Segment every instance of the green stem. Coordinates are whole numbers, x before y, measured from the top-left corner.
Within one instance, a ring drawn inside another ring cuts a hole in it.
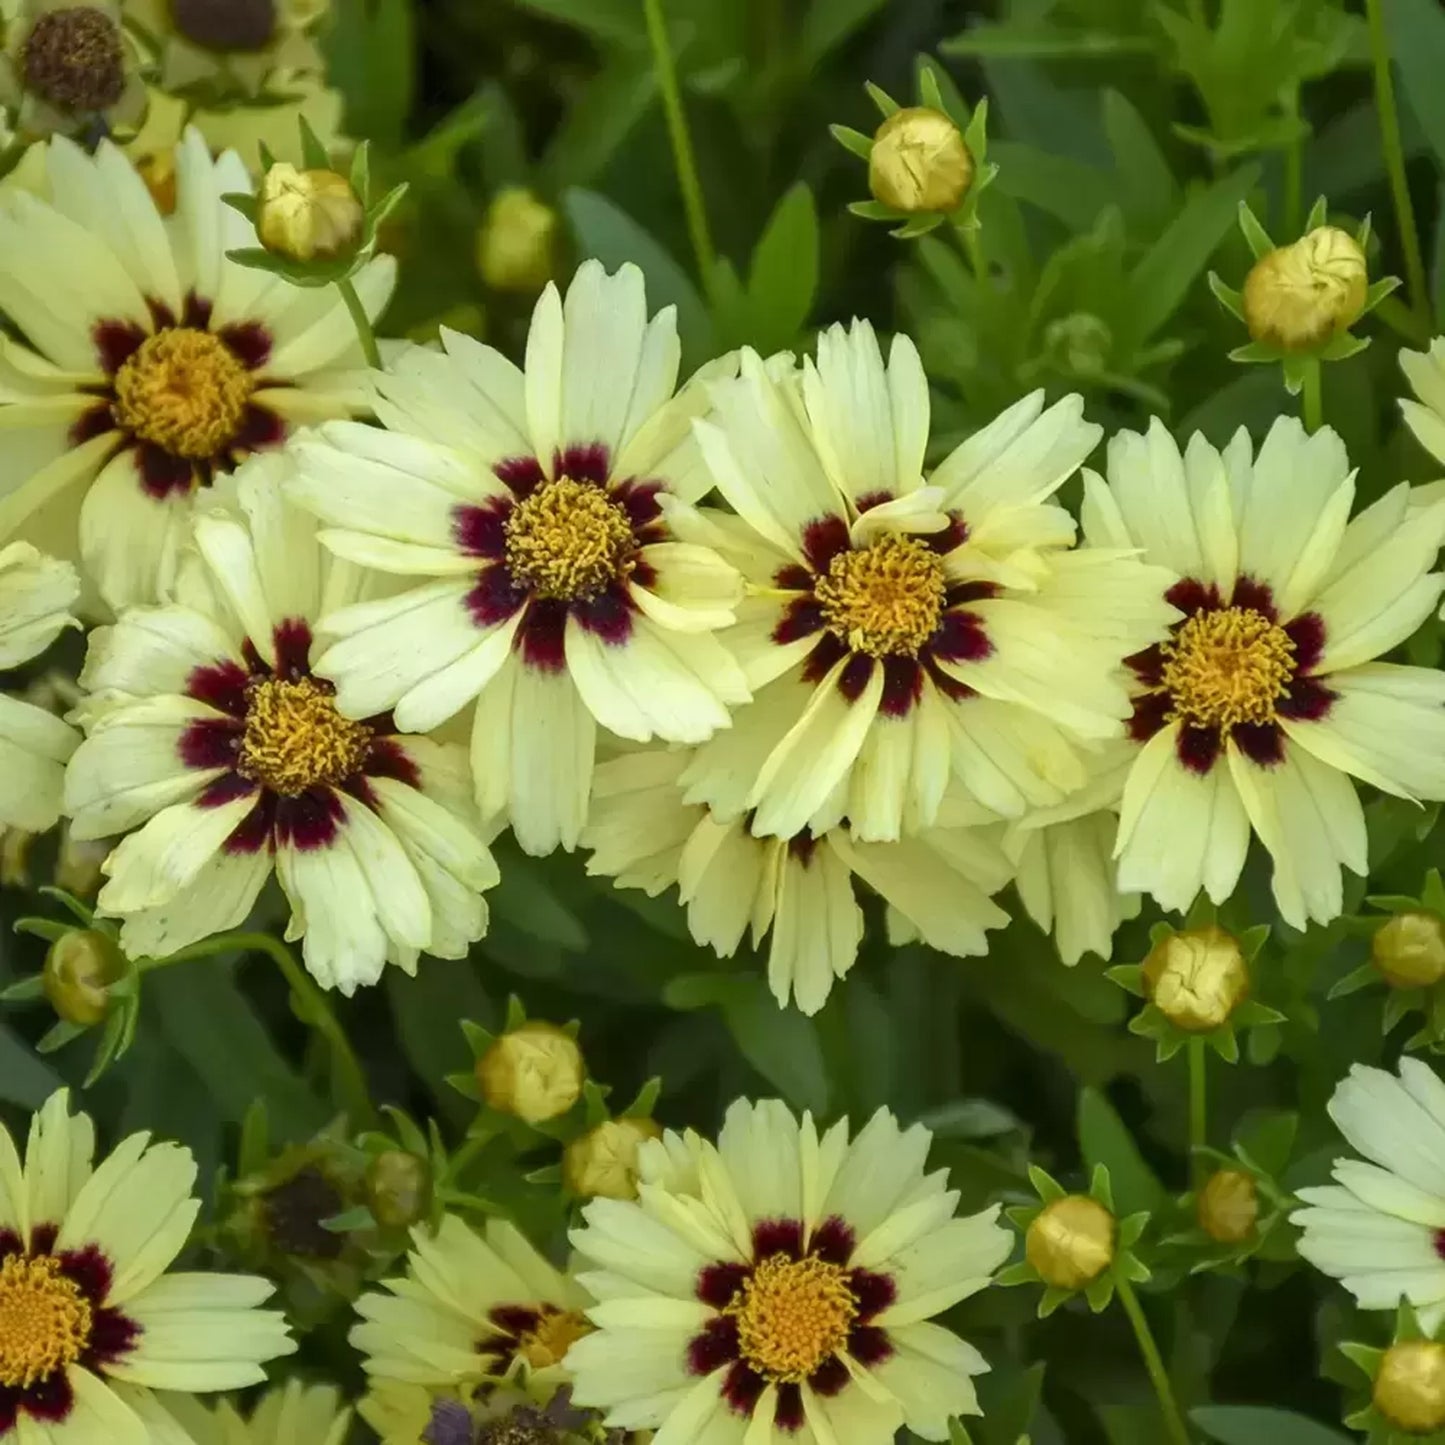
[[[1313,357],[1308,360],[1304,374],[1302,397],[1302,417],[1305,430],[1312,434],[1320,429],[1323,423],[1322,364],[1318,357]]]
[[[1200,1151],[1207,1145],[1207,1061],[1204,1040],[1192,1037],[1187,1044],[1189,1083],[1189,1135],[1191,1175],[1197,1180],[1202,1169],[1203,1161]]]
[[[667,34],[661,0],[643,0],[655,71],[661,95],[689,232],[702,287],[710,300],[716,303],[716,256],[709,228],[702,188],[679,85],[675,61]]]
[[[450,1156],[442,1183],[446,1185],[456,1185],[464,1173],[480,1156],[496,1136],[492,1131],[469,1136],[461,1146]]]
[[[1398,110],[1395,98],[1390,54],[1384,19],[1383,0],[1366,0],[1374,75],[1376,109],[1380,125],[1382,142],[1405,263],[1407,288],[1414,311],[1429,325],[1432,313],[1427,277],[1408,183]]]
[[[367,364],[372,370],[384,370],[375,334],[370,320],[350,278],[343,278],[337,284],[357,332]]]
[[[1299,135],[1289,143],[1285,153],[1285,201],[1284,234],[1292,240],[1300,235],[1303,225],[1304,214],[1303,203],[1303,151],[1304,137]],[[1288,114],[1298,123],[1300,119],[1299,92],[1298,86],[1291,92],[1288,103]]]
[[[1122,1277],[1116,1277],[1116,1287],[1119,1299],[1131,1323],[1141,1354],[1159,1403],[1169,1437],[1177,1445],[1190,1445],[1190,1437],[1177,1403],[1161,1356],[1146,1317],[1131,1284]]]
[[[264,953],[277,965],[295,997],[297,1015],[330,1045],[338,1093],[355,1126],[368,1124],[376,1117],[362,1068],[339,1021],[322,992],[284,943],[262,932],[233,932],[220,934],[160,959],[144,960],[140,966],[144,972],[229,952]]]

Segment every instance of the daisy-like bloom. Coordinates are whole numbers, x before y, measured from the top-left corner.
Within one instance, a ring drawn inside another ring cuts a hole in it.
[[[895,338],[886,367],[871,326],[826,332],[800,374],[744,352],[741,379],[714,385],[715,418],[697,423],[697,435],[716,486],[738,515],[704,512],[696,523],[743,571],[750,589],[737,626],[726,635],[760,700],[735,720],[734,733],[698,755],[689,793],[728,817],[755,808],[754,832],[785,837],[828,830],[844,815],[859,838],[884,842],[933,823],[952,777],[992,811],[1009,818],[1057,802],[1086,779],[1073,741],[1120,735],[1129,710],[1118,662],[1162,635],[1173,613],[1160,599],[1162,574],[1123,552],[1069,550],[1075,530],[1070,514],[1046,500],[1073,474],[1101,436],[1075,395],[1045,410],[1042,391],[1024,399],[952,453],[925,482],[923,470],[930,415],[928,387],[915,348],[906,337]]]
[[[160,86],[168,92],[201,85],[210,90],[237,90],[251,96],[261,91],[272,77],[322,71],[325,63],[314,36],[330,7],[330,0],[121,0],[123,13],[156,50],[161,67]]]
[[[339,1391],[329,1385],[308,1386],[295,1379],[267,1392],[247,1415],[226,1400],[210,1406],[187,1396],[161,1396],[162,1403],[183,1428],[193,1445],[341,1445],[350,1427],[352,1411],[343,1407]],[[155,1445],[171,1445],[159,1436]]]
[[[331,685],[312,672],[318,614],[358,593],[357,569],[333,561],[316,542],[313,520],[284,502],[279,478],[284,458],[258,458],[234,479],[236,514],[216,507],[195,520],[196,556],[178,580],[176,604],[127,610],[113,627],[95,630],[81,681],[92,697],[80,710],[90,733],[70,761],[65,806],[77,837],[126,836],[106,861],[99,908],[123,920],[121,942],[131,956],[161,956],[244,921],[273,867],[292,908],[287,938],[302,938],[305,963],[320,983],[348,992],[377,980],[388,960],[413,972],[420,951],[457,958],[486,930],[487,908],[479,893],[499,880],[471,801],[463,748],[397,734],[388,715],[351,719],[337,712]]]
[[[96,0],[78,5],[75,0],[20,0],[13,16],[8,16],[0,65],[0,103],[10,110],[22,140],[58,133],[87,135],[135,131],[145,115],[147,100],[138,51],[121,26],[118,0]]]
[[[1306,1206],[1291,1216],[1303,1232],[1297,1248],[1302,1257],[1343,1284],[1362,1308],[1394,1310],[1403,1298],[1416,1307],[1422,1329],[1431,1334],[1445,1318],[1445,1085],[1423,1061],[1408,1057],[1401,1060],[1398,1075],[1356,1064],[1336,1089],[1328,1109],[1346,1140],[1365,1160],[1339,1159],[1332,1166],[1333,1184],[1298,1191]]]
[[[962,796],[946,802],[935,825],[896,843],[856,841],[842,825],[817,836],[806,830],[790,839],[754,837],[744,816],[722,821],[704,806],[685,803],[679,781],[690,763],[685,751],[637,751],[603,763],[597,768],[591,817],[582,841],[591,851],[588,874],[614,877],[617,887],[636,887],[655,897],[676,883],[693,937],[725,958],[734,954],[749,931],[755,948],[768,936],[768,983],[779,1003],[813,1014],[823,1006],[835,981],[851,970],[863,937],[864,917],[851,880],[856,876],[889,904],[889,935],[894,943],[916,938],[957,957],[987,953],[986,930],[1007,926],[1009,916],[990,899],[1014,876],[995,830],[976,826],[992,819]]]
[[[1134,547],[1181,578],[1166,594],[1183,615],[1167,640],[1128,659],[1136,684],[1130,735],[1142,746],[1124,787],[1117,849],[1121,887],[1149,892],[1168,909],[1186,910],[1200,889],[1220,903],[1235,889],[1253,830],[1274,859],[1273,892],[1283,919],[1296,927],[1337,917],[1342,907],[1342,867],[1366,874],[1365,820],[1350,775],[1393,794],[1418,799],[1445,797],[1445,673],[1374,661],[1406,639],[1435,608],[1445,580],[1430,571],[1445,535],[1445,505],[1412,506],[1410,488],[1402,483],[1351,521],[1355,481],[1339,437],[1328,428],[1307,436],[1296,418],[1276,421],[1256,456],[1242,430],[1222,455],[1196,434],[1184,454],[1157,419],[1147,436],[1122,433],[1109,446],[1109,481],[1088,473],[1083,521],[1091,544]]]
[[[410,591],[327,618],[338,640],[318,666],[337,686],[338,706],[353,717],[392,707],[401,730],[430,731],[476,700],[471,752],[478,802],[485,817],[506,813],[524,850],[537,854],[575,845],[586,815],[598,726],[628,739],[697,743],[730,723],[728,707],[749,698],[740,670],[712,633],[732,622],[742,584],[711,548],[673,539],[671,512],[706,486],[688,428],[708,399],[697,379],[673,398],[680,356],[673,307],[648,320],[642,274],[631,265],[610,276],[591,260],[578,269],[564,301],[552,285],[538,302],[529,337],[525,376],[499,353],[458,334],[443,333],[444,354],[418,349],[376,382],[383,430],[337,423],[301,445],[292,495],[329,524],[322,538],[337,554],[390,573],[434,578]]]
[[[1136,751],[1126,740],[1115,740],[1088,759],[1091,781],[1061,804],[1026,815],[1009,829],[1003,845],[1016,870],[1015,886],[1027,913],[1041,929],[1052,934],[1063,963],[1073,966],[1088,952],[1106,960],[1111,957],[1113,936],[1123,921],[1135,917],[1140,909],[1139,896],[1119,890],[1114,852],[1119,799]]]
[[[76,732],[52,712],[34,703],[0,692],[0,826],[30,833],[44,832],[59,818],[64,767],[80,739]],[[73,566],[45,557],[26,543],[14,542],[0,550],[0,669],[16,668],[42,653],[65,628],[76,625],[71,612],[81,587]]]
[[[574,1345],[567,1359],[577,1404],[605,1408],[610,1427],[658,1429],[653,1445],[890,1444],[901,1425],[926,1440],[947,1440],[950,1416],[979,1413],[972,1377],[989,1369],[978,1350],[930,1320],[985,1287],[1010,1250],[1013,1237],[997,1223],[998,1208],[955,1219],[959,1196],[946,1188],[946,1172],[924,1173],[931,1135],[919,1125],[906,1130],[881,1109],[851,1142],[845,1120],[820,1137],[810,1115],[800,1121],[778,1101],[733,1104],[715,1147],[690,1131],[645,1145],[638,1202],[593,1200],[572,1242],[595,1270],[578,1276],[599,1302],[588,1313],[599,1329]]]
[[[561,1366],[570,1346],[592,1328],[582,1312],[590,1301],[580,1288],[546,1261],[512,1223],[490,1218],[482,1235],[455,1216],[445,1215],[435,1235],[424,1225],[413,1230],[406,1276],[384,1281],[381,1288],[361,1296],[355,1307],[362,1319],[349,1336],[373,1385],[415,1385],[450,1394],[484,1380],[513,1379],[543,1401],[571,1377]]]
[[[356,413],[363,402],[359,343],[344,303],[333,289],[297,289],[278,277],[225,260],[227,250],[257,244],[250,223],[221,201],[223,194],[252,189],[245,167],[233,153],[214,161],[199,134],[190,130],[176,153],[175,211],[165,216],[132,163],[108,141],[92,157],[62,137],[47,146],[49,200],[18,190],[0,197],[0,249],[10,258],[0,275],[0,306],[26,339],[0,338],[0,424],[8,438],[0,475],[0,532],[11,533],[47,502],[51,506],[30,524],[46,536],[62,525],[74,538],[74,488],[86,489],[79,513],[79,551],[103,598],[114,607],[154,601],[170,581],[188,532],[193,496],[251,452],[279,445],[294,425]],[[378,256],[356,277],[368,314],[379,315],[394,282],[394,262]]]
[[[1401,399],[1399,404],[1404,419],[1422,445],[1439,461],[1445,462],[1445,337],[1436,337],[1425,353],[1402,349],[1399,353],[1399,361],[1416,399]]]
[[[0,1441],[22,1445],[171,1445],[176,1432],[150,1390],[201,1392],[242,1388],[265,1379],[261,1363],[294,1350],[282,1314],[257,1308],[273,1291],[266,1279],[224,1274],[165,1273],[186,1242],[201,1203],[191,1196],[198,1168],[189,1150],[136,1133],[94,1167],[94,1130],[89,1117],[69,1114],[67,1092],[61,1090],[33,1117],[23,1168],[10,1134],[0,1128]]]

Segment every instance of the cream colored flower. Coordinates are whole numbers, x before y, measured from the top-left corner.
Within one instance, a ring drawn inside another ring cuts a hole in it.
[[[130,956],[161,956],[243,922],[274,869],[291,906],[288,938],[302,938],[305,964],[322,985],[345,991],[376,982],[388,960],[414,972],[420,951],[460,958],[487,927],[483,891],[499,880],[471,801],[463,749],[396,733],[388,717],[344,718],[333,704],[333,688],[313,672],[320,612],[360,593],[360,573],[318,547],[313,519],[283,501],[284,458],[259,458],[235,477],[233,505],[212,507],[195,521],[196,552],[178,580],[174,604],[126,610],[114,626],[95,630],[81,681],[91,695],[81,708],[90,733],[68,766],[65,806],[78,837],[124,836],[107,860],[99,909],[122,920],[121,940]]]
[[[1445,798],[1445,673],[1379,662],[1436,609],[1445,579],[1432,571],[1445,532],[1445,503],[1417,504],[1403,483],[1351,520],[1356,484],[1341,442],[1328,427],[1308,437],[1293,417],[1276,421],[1257,453],[1242,430],[1222,454],[1196,435],[1184,454],[1157,419],[1146,437],[1122,432],[1109,445],[1109,481],[1087,472],[1083,521],[1091,545],[1133,547],[1182,578],[1165,595],[1184,615],[1167,640],[1129,658],[1136,688],[1130,735],[1141,746],[1124,787],[1117,847],[1120,887],[1152,893],[1167,909],[1186,910],[1202,887],[1216,903],[1231,896],[1254,832],[1274,859],[1273,892],[1282,917],[1294,927],[1335,918],[1343,907],[1341,867],[1366,874],[1365,818],[1351,778],[1415,800]]]
[[[1131,550],[1072,550],[1075,521],[1050,500],[1101,437],[1073,396],[1045,410],[1042,392],[1022,400],[923,476],[930,412],[928,384],[911,341],[895,337],[886,366],[870,325],[828,330],[799,374],[786,358],[767,364],[745,352],[740,379],[713,385],[714,417],[696,424],[699,442],[718,489],[737,515],[699,508],[688,535],[717,546],[749,582],[737,625],[724,635],[758,696],[728,732],[700,750],[687,777],[688,795],[726,821],[748,813],[758,836],[821,835],[847,819],[851,834],[865,842],[890,842],[933,824],[950,786],[961,786],[976,803],[1007,819],[1060,802],[1087,780],[1078,744],[1121,735],[1130,708],[1119,662],[1161,636],[1175,613],[1161,598],[1169,575],[1137,562]]]
[[[343,1445],[351,1422],[351,1411],[343,1407],[339,1391],[331,1385],[306,1385],[295,1379],[269,1391],[245,1414],[227,1400],[209,1406],[186,1396],[161,1396],[162,1403],[184,1429],[194,1445]],[[159,1438],[154,1445],[170,1445]]]
[[[508,1378],[519,1382],[542,1401],[570,1377],[561,1364],[571,1344],[591,1329],[583,1313],[589,1299],[577,1285],[546,1261],[512,1223],[490,1218],[482,1235],[453,1215],[445,1215],[435,1235],[424,1224],[413,1230],[406,1277],[389,1280],[360,1298],[354,1307],[363,1320],[351,1330],[350,1339],[374,1388],[390,1385],[420,1385],[434,1391],[454,1391],[481,1381]]]
[[[192,1194],[197,1170],[190,1151],[170,1143],[152,1144],[144,1132],[127,1138],[98,1166],[93,1166],[94,1128],[88,1116],[69,1114],[67,1092],[59,1091],[33,1119],[23,1168],[10,1134],[0,1128],[0,1437],[61,1445],[185,1445],[152,1390],[207,1392],[242,1388],[264,1380],[263,1362],[295,1351],[282,1314],[257,1308],[274,1290],[267,1280],[239,1275],[165,1272],[185,1245],[201,1204]]]
[[[215,161],[194,129],[177,150],[175,213],[165,215],[130,160],[107,142],[92,157],[60,137],[47,146],[49,198],[18,190],[0,195],[0,247],[9,259],[0,274],[0,305],[26,339],[0,338],[0,420],[7,442],[0,464],[0,536],[24,527],[67,556],[78,548],[92,580],[111,607],[155,601],[171,583],[189,528],[194,496],[254,451],[276,447],[295,426],[359,412],[365,401],[360,347],[344,303],[332,289],[299,289],[266,272],[243,268],[224,258],[227,250],[256,244],[252,227],[220,198],[252,186],[240,159],[230,153]],[[370,314],[378,314],[391,292],[395,264],[379,256],[358,275],[356,284]]]
[[[377,382],[382,429],[334,424],[301,445],[291,495],[328,524],[322,538],[339,556],[423,582],[391,598],[334,613],[327,627],[338,639],[318,662],[321,674],[335,681],[340,709],[353,717],[390,707],[403,730],[431,731],[474,702],[472,771],[483,816],[509,819],[522,847],[533,854],[575,845],[586,815],[599,728],[638,741],[698,742],[730,724],[729,708],[749,697],[741,672],[714,634],[732,621],[742,582],[711,547],[677,540],[672,511],[706,487],[688,429],[706,403],[706,390],[694,382],[673,397],[680,354],[672,308],[648,320],[642,273],[630,265],[611,276],[589,261],[578,270],[564,300],[554,285],[545,291],[533,315],[525,376],[501,354],[457,333],[443,332],[443,353],[416,348]]]
[[[947,1190],[945,1171],[924,1172],[931,1136],[920,1126],[905,1130],[883,1109],[851,1140],[846,1121],[820,1136],[810,1114],[799,1120],[777,1101],[731,1106],[716,1146],[693,1133],[671,1134],[644,1146],[638,1201],[595,1200],[572,1241],[591,1269],[577,1278],[599,1301],[587,1313],[599,1329],[575,1343],[565,1362],[575,1376],[575,1403],[606,1409],[605,1424],[622,1429],[656,1428],[661,1443],[708,1440],[709,1445],[772,1445],[793,1440],[838,1440],[854,1445],[889,1445],[903,1425],[924,1440],[946,1441],[950,1416],[979,1413],[972,1377],[989,1369],[978,1350],[931,1320],[984,1287],[1011,1249],[1012,1236],[997,1224],[998,1208],[956,1219],[958,1195]]]
[[[825,1002],[834,982],[852,969],[863,935],[863,913],[854,892],[855,877],[888,902],[890,936],[895,943],[919,936],[933,947],[961,957],[987,952],[986,930],[1005,927],[1009,916],[990,899],[1009,882],[1013,871],[999,845],[998,829],[982,828],[992,817],[960,795],[945,802],[934,825],[896,842],[872,843],[853,838],[844,825],[816,835],[807,829],[790,839],[755,837],[743,817],[724,818],[702,805],[687,802],[681,787],[695,765],[686,752],[631,753],[598,766],[592,814],[582,843],[593,851],[588,873],[613,877],[619,887],[639,887],[654,896],[677,883],[693,937],[728,958],[750,933],[755,948],[769,937],[768,979],[777,1002],[814,1014]],[[772,690],[798,687],[785,681]]]

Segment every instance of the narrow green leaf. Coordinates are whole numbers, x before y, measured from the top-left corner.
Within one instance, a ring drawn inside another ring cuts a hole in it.
[[[1162,224],[1176,202],[1178,188],[1173,174],[1149,126],[1137,109],[1119,91],[1105,90],[1103,101],[1104,127],[1116,162],[1119,197],[1127,217],[1144,225]]]
[[[1385,7],[1385,18],[1390,40],[1390,50],[1399,73],[1402,90],[1438,162],[1445,163],[1445,88],[1440,85],[1440,56],[1445,53],[1445,11],[1436,0],[1391,0]]]
[[[520,7],[551,19],[571,25],[604,43],[645,46],[647,39],[644,10],[639,0],[517,0]]]
[[[1192,1422],[1220,1445],[1351,1445],[1350,1438],[1333,1429],[1293,1412],[1266,1407],[1210,1405],[1198,1407],[1189,1414]]]
[[[819,1116],[827,1111],[830,1089],[824,1057],[814,1021],[795,1009],[781,1009],[761,980],[748,979],[723,1006],[724,1017],[740,1051],[752,1066],[795,1107],[810,1109]]]
[[[883,8],[887,0],[812,0],[799,37],[799,62],[806,70],[810,70],[866,23],[875,13]]]
[[[1128,1214],[1143,1210],[1156,1210],[1166,1201],[1166,1191],[1142,1156],[1133,1138],[1103,1093],[1092,1087],[1086,1087],[1080,1093],[1078,1119],[1079,1144],[1086,1163],[1096,1169],[1100,1166],[1107,1167],[1118,1213]]]
[[[815,203],[810,189],[801,182],[793,186],[778,203],[753,254],[747,292],[750,335],[746,339],[764,356],[792,347],[812,310],[818,286],[820,263],[820,237]]]
[[[337,0],[335,24],[329,30],[329,79],[345,96],[347,133],[366,137],[387,149],[399,148],[405,123],[411,109],[415,67],[415,27],[411,0]]]

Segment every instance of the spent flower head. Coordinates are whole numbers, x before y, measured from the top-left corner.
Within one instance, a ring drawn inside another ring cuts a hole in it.
[[[1208,281],[1217,300],[1248,327],[1251,340],[1229,354],[1234,361],[1281,363],[1286,388],[1293,394],[1300,391],[1309,368],[1321,361],[1345,360],[1366,348],[1370,339],[1356,337],[1350,329],[1401,284],[1397,277],[1368,282],[1367,258],[1371,229],[1368,216],[1353,233],[1327,224],[1327,204],[1322,196],[1310,211],[1304,234],[1291,243],[1276,245],[1246,202],[1240,202],[1240,227],[1255,259],[1240,291],[1229,287],[1212,271]]]

